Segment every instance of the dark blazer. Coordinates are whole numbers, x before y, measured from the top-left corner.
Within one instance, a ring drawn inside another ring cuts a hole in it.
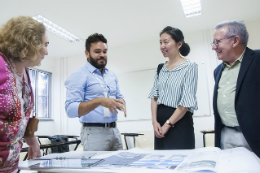
[[[252,50],[247,47],[241,64],[241,65],[237,81],[236,91],[235,98],[235,109],[239,125],[241,129],[244,136],[252,150],[260,158],[260,50]],[[223,125],[218,112],[217,107],[218,84],[222,74],[223,64],[220,64],[214,71],[215,84],[214,91],[213,102],[213,106],[215,118],[215,146],[220,148],[221,131],[224,125]]]

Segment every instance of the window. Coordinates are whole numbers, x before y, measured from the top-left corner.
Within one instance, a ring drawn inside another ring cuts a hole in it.
[[[43,71],[38,69],[30,68],[29,69],[29,73],[34,96],[34,108],[36,115],[36,117],[40,119],[41,120],[51,120],[51,112],[50,105],[51,97],[50,99],[51,83],[51,78],[52,74],[49,72]]]

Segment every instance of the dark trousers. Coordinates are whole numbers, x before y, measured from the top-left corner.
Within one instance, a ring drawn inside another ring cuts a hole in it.
[[[157,150],[181,149],[194,149],[195,147],[195,139],[193,123],[193,119],[192,117],[193,113],[187,111],[183,118],[179,120],[179,121],[175,123],[173,128],[171,127],[166,134],[164,138],[159,138],[155,137],[154,149]],[[163,126],[166,121],[170,118],[176,109],[176,108],[169,107],[164,105],[159,105],[157,109],[157,120],[160,125]]]

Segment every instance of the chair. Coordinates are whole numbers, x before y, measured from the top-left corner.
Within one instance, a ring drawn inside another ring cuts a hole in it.
[[[121,135],[124,135],[124,139],[127,151],[129,149],[128,145],[130,144],[127,144],[127,139],[125,138],[129,137],[132,137],[133,139],[133,145],[135,148],[135,137],[138,137],[139,135],[143,135],[145,134],[137,133],[121,133]]]
[[[123,146],[123,150],[127,150],[125,141],[124,136],[124,134],[123,136],[121,132],[121,141]]]
[[[153,150],[154,148],[154,131],[152,130],[150,131],[138,131],[138,133],[144,134],[143,136],[139,136],[136,140],[136,147],[144,149],[149,149]]]
[[[215,134],[214,130],[208,129],[207,130],[203,130],[199,132],[203,133],[203,146],[206,147],[212,147],[216,146],[214,144],[214,139],[215,135],[214,132]]]

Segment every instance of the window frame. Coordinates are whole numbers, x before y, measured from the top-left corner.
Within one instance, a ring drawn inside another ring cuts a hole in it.
[[[34,102],[35,105],[34,106],[35,111],[36,115],[36,119],[37,118],[41,121],[54,121],[53,117],[52,116],[52,99],[51,95],[52,89],[52,73],[47,71],[42,70],[37,68],[30,68],[32,67],[28,68],[28,70],[34,70],[35,72],[35,86],[32,86],[33,89],[35,89]],[[48,118],[39,118],[38,115],[38,107],[37,109],[38,101],[38,88],[36,87],[38,84],[38,74],[39,72],[42,73],[48,74],[49,76],[48,85],[48,89],[47,87],[48,91]],[[31,79],[31,76],[30,77]]]

